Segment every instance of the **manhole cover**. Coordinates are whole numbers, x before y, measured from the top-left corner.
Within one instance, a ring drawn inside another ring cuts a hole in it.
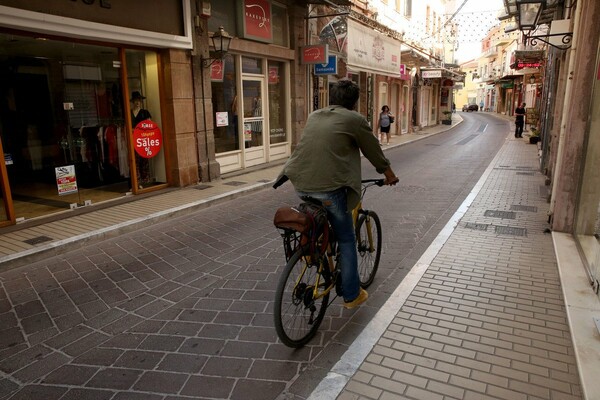
[[[526,236],[526,232],[527,232],[525,228],[520,228],[504,226],[495,226],[495,233],[498,234],[517,236]]]
[[[472,223],[469,222],[465,224],[465,228],[470,229],[482,231],[487,231],[488,224],[484,224]]]
[[[516,213],[509,211],[490,210],[486,210],[484,214],[484,216],[504,219],[515,219],[516,217]]]
[[[238,186],[243,185],[247,182],[237,181],[231,181],[230,182],[226,182],[223,184],[227,185],[232,186]]]
[[[40,236],[29,239],[22,241],[30,245],[35,245],[50,241],[54,240],[53,239],[49,237],[45,236]]]
[[[511,205],[511,210],[516,211],[535,212],[537,212],[537,207],[533,206],[521,205]]]

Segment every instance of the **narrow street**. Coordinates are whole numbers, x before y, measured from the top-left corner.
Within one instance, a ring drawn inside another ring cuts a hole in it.
[[[284,204],[298,203],[290,184],[275,191],[270,189],[231,200],[198,212],[147,228],[32,265],[0,273],[0,317],[4,332],[0,339],[0,399],[189,399],[196,398],[267,399],[301,399],[307,397],[388,298],[468,194],[506,139],[509,122],[486,113],[461,113],[465,121],[450,131],[385,152],[400,179],[399,185],[370,191],[364,205],[376,211],[383,222],[383,255],[367,304],[354,311],[343,310],[339,300],[332,304],[317,336],[307,347],[294,351],[278,343],[271,314],[276,283],[284,260],[280,238],[271,221],[275,209]],[[371,166],[363,164],[363,177],[373,177],[375,173]]]

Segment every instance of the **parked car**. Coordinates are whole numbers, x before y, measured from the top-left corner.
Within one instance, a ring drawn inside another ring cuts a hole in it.
[[[462,109],[463,112],[476,111],[478,111],[479,108],[477,104],[472,104],[468,105],[464,105]]]
[[[470,105],[467,104],[463,105],[462,110],[462,112],[468,112],[468,108],[469,106]]]

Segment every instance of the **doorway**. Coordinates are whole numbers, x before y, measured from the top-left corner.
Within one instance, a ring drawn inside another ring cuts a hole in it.
[[[265,141],[264,129],[265,131],[264,106],[264,101],[263,90],[265,82],[263,78],[252,78],[244,77],[242,81],[243,120],[242,120],[245,155],[244,163],[246,167],[252,166],[266,162]]]

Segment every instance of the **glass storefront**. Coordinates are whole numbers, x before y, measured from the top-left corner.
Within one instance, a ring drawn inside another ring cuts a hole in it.
[[[236,73],[235,60],[233,55],[227,53],[222,62],[223,74],[215,74],[211,77],[212,89],[212,101],[214,110],[220,112],[227,112],[227,124],[216,121],[214,126],[215,148],[216,153],[222,153],[239,150],[238,115],[238,104],[236,82]]]
[[[151,118],[160,127],[160,106],[157,56],[154,52],[126,50],[119,48],[0,33],[0,130],[11,197],[5,200],[12,203],[16,219],[28,219],[70,209],[73,204],[82,205],[108,200],[145,187],[166,182],[164,158],[162,150],[155,156],[134,162],[132,154],[135,147],[128,138],[133,127],[126,127],[126,113],[135,106],[132,98],[125,98],[123,77],[128,77],[129,94],[139,93],[141,100],[140,106],[148,111]],[[77,185],[59,185],[59,174],[73,170]],[[127,67],[126,74],[121,70],[122,59],[126,60]],[[131,170],[138,171],[133,180]],[[127,107],[129,99],[132,105]]]
[[[578,201],[575,229],[575,235],[588,269],[588,273],[594,281],[600,281],[600,135],[597,134],[600,130],[600,79],[594,82],[593,94],[590,112],[590,122],[584,156],[584,164]],[[600,69],[600,61],[598,59],[596,69]],[[600,48],[598,54],[600,55]]]

